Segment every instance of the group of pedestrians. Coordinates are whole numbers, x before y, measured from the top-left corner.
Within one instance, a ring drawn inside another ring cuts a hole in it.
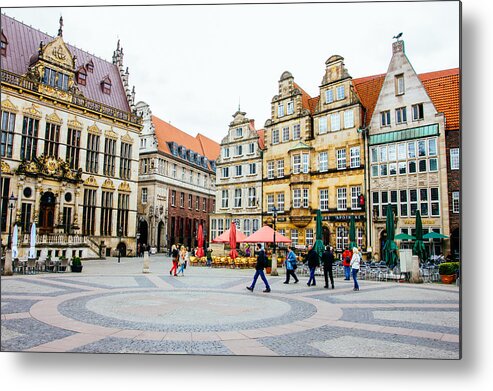
[[[331,289],[335,288],[332,268],[335,261],[334,251],[332,246],[326,246],[321,258],[318,253],[314,250],[312,245],[309,245],[305,260],[309,270],[309,279],[307,283],[308,286],[316,286],[316,281],[315,274],[316,268],[322,264],[323,268],[325,284],[324,289],[329,289],[329,280]],[[343,264],[345,272],[345,280],[350,280],[350,275],[352,274],[354,285],[353,291],[359,291],[357,276],[360,267],[361,259],[361,255],[356,247],[351,252],[347,247],[343,254]],[[261,244],[257,244],[257,260],[255,268],[256,270],[252,283],[245,288],[253,292],[258,278],[259,276],[265,284],[265,288],[263,292],[270,292],[271,288],[264,273],[264,269],[267,264],[267,257]],[[297,258],[293,248],[289,248],[285,263],[286,277],[284,284],[289,284],[291,276],[295,284],[300,281],[296,274],[297,264]]]
[[[178,247],[177,245],[173,244],[171,248],[172,266],[169,272],[170,275],[175,276],[181,275],[184,276],[184,271],[186,268],[189,261],[190,254],[188,250],[185,246]]]

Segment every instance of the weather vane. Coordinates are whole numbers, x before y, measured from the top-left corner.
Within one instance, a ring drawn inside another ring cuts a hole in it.
[[[395,40],[399,41],[403,34],[402,32],[401,32],[392,38],[397,39]]]
[[[62,30],[63,26],[63,20],[62,16],[60,16],[59,23],[60,26],[58,32],[58,36],[62,36],[63,32]]]

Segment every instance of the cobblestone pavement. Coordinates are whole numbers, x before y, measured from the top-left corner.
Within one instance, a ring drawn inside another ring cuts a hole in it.
[[[250,269],[240,270],[188,267],[183,277],[171,277],[168,272],[171,263],[168,257],[152,256],[150,273],[142,274],[142,258],[123,258],[119,264],[115,258],[99,261],[85,261],[82,273],[44,273],[1,278],[1,351],[84,352],[220,355],[424,358],[459,359],[459,287],[439,284],[412,285],[408,283],[360,281],[360,292],[352,292],[352,282],[336,278],[335,289],[323,289],[323,278],[319,278],[316,286],[306,287],[306,276],[300,276],[300,283],[283,284],[283,271],[276,277],[267,276],[273,291],[263,294],[264,285],[259,278],[253,294],[244,288],[250,284],[254,271]]]

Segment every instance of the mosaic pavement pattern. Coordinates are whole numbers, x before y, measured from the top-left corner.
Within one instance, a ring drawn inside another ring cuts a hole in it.
[[[167,274],[169,259],[152,257],[151,273],[141,274],[142,259],[123,259],[120,265],[111,260],[85,262],[83,273],[52,273],[1,278],[1,351],[122,353],[342,357],[460,359],[459,287],[439,284],[414,285],[392,282],[361,281],[359,292],[352,292],[352,282],[335,279],[336,290],[323,289],[323,279],[319,278],[315,287],[306,287],[306,276],[301,276],[298,284],[283,284],[284,276],[269,277],[273,292],[263,294],[264,284],[259,280],[253,294],[244,288],[250,283],[254,271],[188,267],[184,277],[172,277]]]

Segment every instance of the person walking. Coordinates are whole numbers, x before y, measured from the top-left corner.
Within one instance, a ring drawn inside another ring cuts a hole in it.
[[[322,256],[322,262],[324,270],[324,274],[325,284],[324,288],[328,290],[328,278],[330,278],[331,286],[332,289],[334,289],[334,285],[333,272],[332,268],[335,259],[333,251],[333,247],[329,246],[326,246],[326,248]]]
[[[209,248],[208,248],[206,252],[206,266],[210,267],[212,262],[212,252],[213,250]]]
[[[343,253],[342,254],[342,262],[344,269],[345,276],[345,280],[350,280],[351,266],[352,253],[347,246],[345,249]]]
[[[359,286],[357,280],[357,276],[360,266],[361,258],[358,250],[355,246],[355,248],[353,248],[353,253],[350,264],[352,269],[352,275],[354,283],[354,286],[353,291],[359,291]]]
[[[172,246],[171,257],[172,255],[172,267],[169,272],[170,274],[176,276],[177,274],[177,270],[179,258],[179,252],[177,247],[174,243]]]
[[[186,267],[188,262],[189,254],[188,250],[186,247],[182,246],[180,250],[179,264],[179,268],[177,274],[178,275],[181,273],[182,276],[184,276],[184,270]]]
[[[308,265],[310,273],[310,276],[307,285],[310,286],[314,286],[316,285],[315,274],[316,267],[320,266],[320,261],[318,253],[314,250],[312,245],[308,245],[308,252],[306,257],[306,261]]]
[[[255,266],[256,271],[251,285],[245,288],[253,292],[256,282],[259,276],[260,276],[266,287],[263,292],[270,292],[271,289],[263,271],[267,263],[267,259],[264,251],[260,243],[258,243],[257,246],[258,253],[256,267]]]
[[[295,282],[293,283],[298,283],[299,281],[298,277],[296,276],[295,271],[297,267],[297,259],[295,254],[293,250],[293,248],[289,248],[285,263],[286,269],[286,279],[283,284],[289,284],[290,276],[294,277]]]

